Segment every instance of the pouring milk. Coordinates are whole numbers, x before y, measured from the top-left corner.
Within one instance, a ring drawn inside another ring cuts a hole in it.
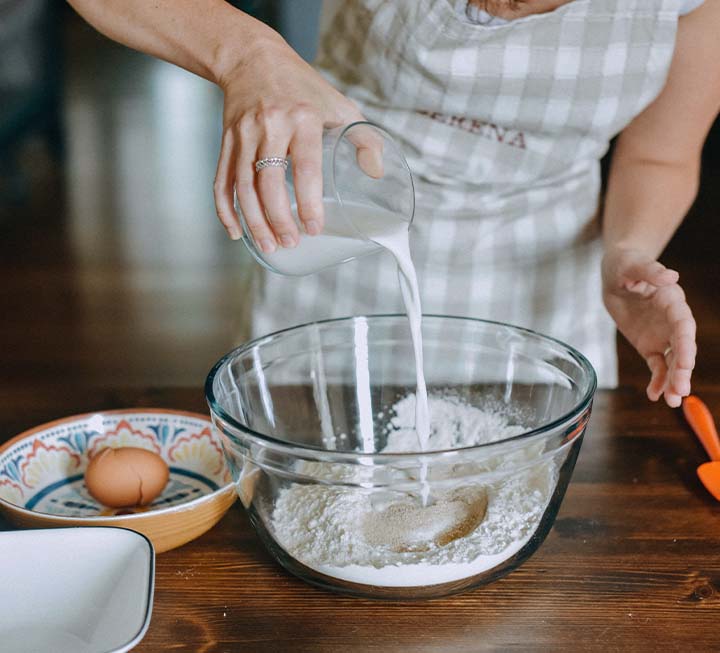
[[[351,204],[340,205],[326,201],[325,206],[326,228],[320,235],[314,236],[301,235],[299,246],[292,249],[280,248],[271,254],[265,254],[264,258],[276,271],[290,275],[300,275],[307,274],[376,250],[378,244],[391,253],[397,262],[400,289],[410,325],[416,368],[416,398],[415,411],[417,436],[421,450],[426,450],[430,431],[427,391],[423,368],[423,355],[421,325],[422,312],[416,271],[410,254],[408,221],[389,211],[377,208]],[[422,466],[423,504],[427,501],[428,490],[425,481],[426,467]]]

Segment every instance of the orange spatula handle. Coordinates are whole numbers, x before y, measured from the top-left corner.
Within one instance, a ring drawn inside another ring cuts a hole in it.
[[[711,460],[716,461],[720,460],[720,442],[713,418],[708,408],[703,401],[696,396],[690,394],[683,402],[683,411],[686,419],[703,445]]]

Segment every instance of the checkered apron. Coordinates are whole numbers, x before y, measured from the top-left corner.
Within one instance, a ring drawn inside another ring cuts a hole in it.
[[[673,54],[680,0],[575,0],[551,12],[514,20],[492,28],[466,22],[452,0],[346,0],[325,27],[316,66],[338,89],[357,102],[368,119],[380,123],[401,143],[416,181],[417,209],[411,232],[412,253],[419,277],[424,312],[491,319],[527,327],[563,340],[584,353],[595,366],[601,387],[616,385],[615,326],[601,303],[599,202],[600,162],[610,140],[657,96],[664,84]],[[385,252],[303,278],[288,278],[257,270],[252,329],[255,336],[312,320],[351,315],[403,312],[394,260]]]

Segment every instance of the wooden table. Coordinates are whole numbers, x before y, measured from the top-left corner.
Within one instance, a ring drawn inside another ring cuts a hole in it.
[[[574,476],[552,532],[537,553],[518,570],[498,582],[463,595],[425,602],[384,602],[347,598],[314,588],[287,574],[271,559],[254,534],[239,502],[214,529],[191,544],[158,556],[153,621],[137,652],[188,651],[406,652],[545,651],[720,651],[720,505],[707,494],[695,476],[695,467],[706,458],[677,411],[649,403],[637,388],[623,387],[616,391],[599,393]],[[201,388],[102,390],[70,386],[51,392],[18,392],[13,398],[14,411],[0,416],[1,440],[32,424],[29,416],[40,414],[42,419],[89,410],[145,405],[205,411]],[[720,417],[720,384],[695,388]]]

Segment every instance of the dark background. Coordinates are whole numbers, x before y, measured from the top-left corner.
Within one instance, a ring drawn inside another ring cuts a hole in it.
[[[62,2],[0,1],[0,274],[3,280],[0,286],[0,406],[20,428],[57,416],[43,410],[43,396],[77,384],[88,388],[88,404],[94,406],[93,389],[141,386],[201,386],[212,362],[234,345],[241,314],[249,309],[245,295],[249,259],[242,245],[228,241],[215,216],[211,189],[220,139],[221,95],[214,86],[175,67],[113,44],[84,23]],[[662,258],[678,269],[699,323],[697,389],[717,378],[720,349],[718,234],[720,127],[716,124],[706,147],[702,187],[695,206]],[[251,3],[256,14],[276,24],[305,57],[312,57],[318,2]],[[622,384],[645,383],[644,363],[621,344]],[[28,388],[38,398],[31,411],[11,405],[1,388]],[[24,8],[22,17],[11,16],[12,6]]]

